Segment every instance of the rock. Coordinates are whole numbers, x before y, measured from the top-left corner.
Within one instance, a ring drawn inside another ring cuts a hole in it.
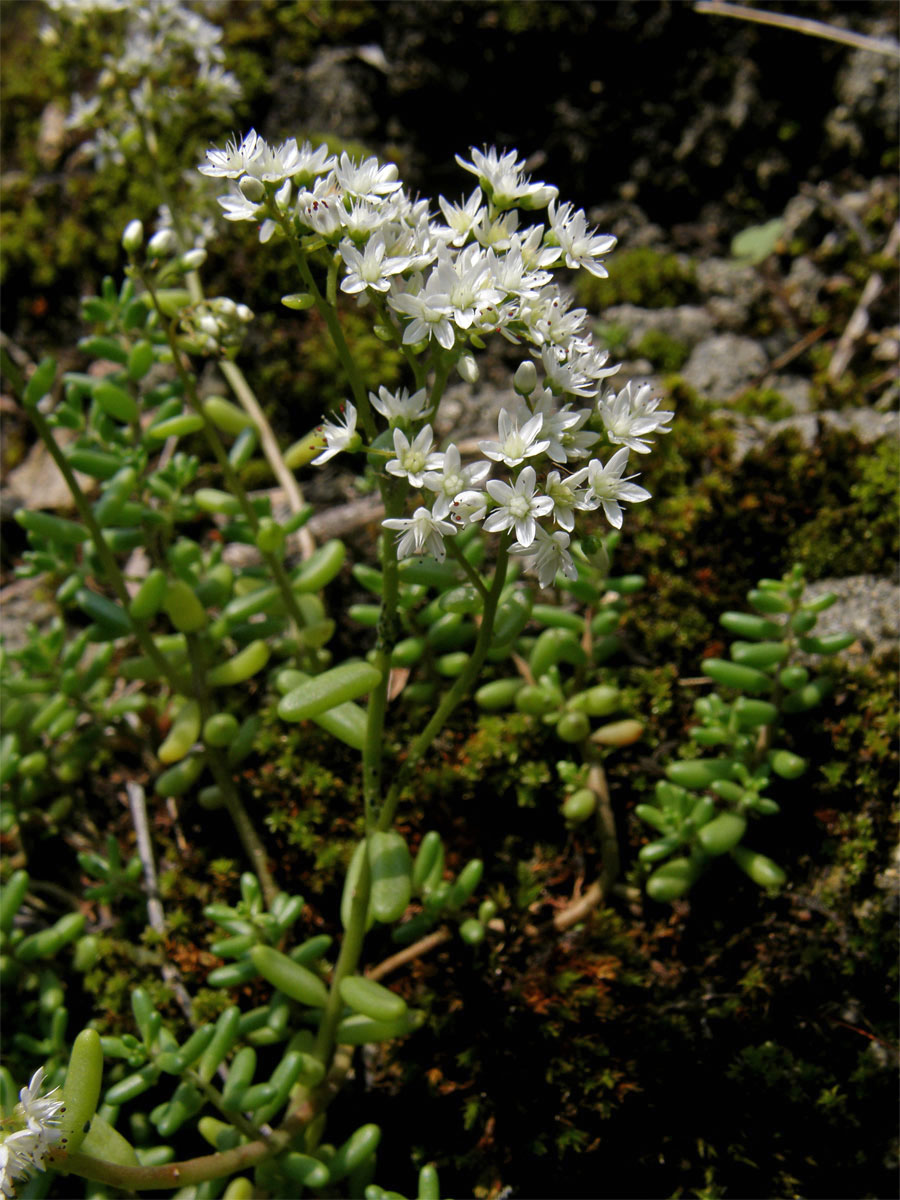
[[[871,575],[860,575],[843,578],[820,580],[808,586],[808,598],[813,599],[831,591],[839,596],[838,602],[819,616],[815,631],[817,636],[848,632],[855,634],[856,643],[837,656],[851,662],[859,659],[860,651],[875,657],[892,650],[900,637],[900,586],[897,582]]]
[[[695,347],[682,373],[686,382],[703,396],[723,401],[749,386],[765,372],[769,361],[757,341],[731,333],[726,333],[707,338]]]
[[[825,276],[808,257],[802,256],[793,260],[784,286],[786,294],[792,309],[807,320],[812,321],[814,311],[819,302],[819,295],[826,281]]]
[[[779,393],[797,414],[806,414],[812,410],[812,387],[810,381],[803,376],[789,375],[774,375],[767,383],[768,388]]]
[[[701,293],[711,297],[724,297],[741,306],[744,319],[750,309],[765,293],[765,285],[756,268],[730,259],[710,258],[696,263],[696,283]]]
[[[684,305],[669,309],[646,309],[630,304],[621,304],[606,309],[603,314],[604,324],[622,325],[629,330],[628,347],[635,346],[648,331],[661,332],[676,341],[691,348],[713,332],[713,319],[705,309],[698,306]]]
[[[871,445],[885,437],[891,437],[895,442],[900,436],[900,414],[893,412],[884,413],[869,409],[857,409],[838,412],[802,413],[773,423],[760,417],[746,418],[727,409],[726,413],[734,424],[734,462],[739,462],[752,450],[760,450],[772,439],[787,431],[793,431],[798,434],[804,446],[812,448],[823,428],[852,433],[865,445]]]
[[[39,441],[34,444],[21,464],[8,473],[4,488],[22,505],[36,509],[69,511],[75,506],[69,489],[63,477],[43,443]],[[97,481],[91,477],[75,472],[76,479],[83,491],[89,494],[97,488]],[[73,431],[61,428],[53,431],[58,445],[64,446],[73,441],[76,435]]]

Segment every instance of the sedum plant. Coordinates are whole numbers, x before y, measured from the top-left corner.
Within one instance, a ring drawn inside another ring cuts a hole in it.
[[[67,1046],[68,1011],[60,999],[62,962],[87,970],[96,954],[80,911],[29,935],[20,917],[33,879],[24,867],[6,885],[2,920],[3,982],[39,996],[42,1026],[19,1050],[42,1059],[45,1073],[22,1092],[4,1075],[4,1192],[31,1169],[47,1165],[127,1191],[170,1188],[190,1197],[225,1193],[388,1195],[374,1181],[380,1128],[372,1122],[325,1141],[327,1111],[349,1070],[354,1048],[412,1034],[425,1017],[379,980],[389,966],[365,968],[367,931],[382,925],[414,956],[453,926],[470,945],[482,941],[497,912],[492,900],[472,906],[486,866],[475,858],[450,877],[442,839],[430,831],[413,853],[396,826],[402,800],[447,720],[490,670],[528,654],[525,684],[564,743],[589,740],[590,721],[615,703],[596,683],[620,610],[602,607],[609,551],[600,534],[623,526],[623,506],[650,498],[629,468],[672,419],[645,385],[605,390],[615,369],[588,332],[586,311],[573,309],[555,272],[585,270],[600,277],[614,239],[589,230],[584,213],[557,201],[556,188],[527,179],[516,153],[474,149],[460,164],[478,183],[463,202],[412,200],[392,166],[287,141],[275,147],[253,132],[209,153],[200,171],[228,188],[218,199],[227,220],[252,222],[265,249],[294,262],[298,290],[282,299],[288,310],[318,310],[350,384],[345,405],[283,455],[295,471],[342,457],[382,498],[378,564],[357,563],[353,573],[372,601],[352,608],[359,654],[334,661],[334,588],[348,551],[339,539],[297,549],[310,506],[283,518],[243,483],[263,433],[250,413],[199,379],[203,362],[218,363],[226,379],[253,313],[243,301],[204,296],[195,279],[204,251],[184,247],[167,223],[148,239],[137,219],[123,233],[129,278],[84,304],[93,332],[79,347],[93,366],[63,374],[46,358],[29,379],[22,401],[72,493],[75,520],[32,510],[16,514],[31,543],[21,569],[53,587],[62,618],[1,659],[0,678],[9,707],[2,747],[3,829],[26,847],[32,832],[65,823],[79,779],[115,744],[150,759],[155,803],[196,803],[228,815],[248,860],[237,905],[208,904],[213,952],[226,961],[207,980],[230,998],[217,1020],[197,1020],[189,995],[179,993],[190,1029],[177,1037],[143,987],[130,996],[136,1034],[102,1037],[89,1025]],[[361,756],[360,839],[349,861],[340,910],[341,938],[295,936],[304,898],[273,864],[241,794],[240,765],[256,752],[261,725],[248,695],[275,695],[281,721],[313,723]],[[497,333],[511,346],[513,386],[490,435],[471,447],[442,437],[441,401],[452,374],[475,387],[478,355]],[[112,838],[105,853],[81,852],[88,898],[122,905],[143,876],[148,920],[163,931],[144,789],[128,785],[140,853],[125,863]],[[355,304],[407,364],[408,386],[366,390],[340,322],[345,304]],[[557,586],[597,611],[581,617],[535,602],[536,592]],[[269,1000],[248,1010],[238,1001],[245,986],[268,989]],[[45,1079],[51,1090],[39,1119],[29,1098]],[[425,1167],[418,1195],[438,1195],[434,1169]],[[392,740],[412,722],[415,732],[397,753]],[[193,1158],[175,1158],[189,1140],[196,1130]],[[529,648],[528,620],[540,629]]]
[[[645,882],[647,894],[657,901],[671,901],[686,894],[714,859],[727,854],[758,886],[777,890],[787,880],[784,872],[774,861],[742,844],[751,820],[779,813],[778,802],[765,794],[774,782],[801,778],[809,765],[803,758],[777,744],[782,718],[819,706],[831,690],[828,677],[813,678],[805,661],[811,656],[832,656],[853,643],[853,634],[814,635],[818,615],[837,601],[833,592],[805,601],[802,567],[796,566],[781,580],[764,579],[746,596],[754,612],[724,612],[719,623],[739,639],[731,642],[728,659],[708,658],[701,663],[704,675],[728,691],[724,697],[716,691],[697,699],[694,707],[700,723],[691,729],[684,757],[666,765],[665,779],[657,782],[653,802],[638,805],[635,813],[659,835],[640,849],[639,861],[652,870]]]

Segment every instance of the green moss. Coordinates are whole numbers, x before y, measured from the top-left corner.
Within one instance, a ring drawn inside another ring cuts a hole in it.
[[[669,372],[677,372],[686,363],[690,350],[681,342],[662,331],[650,329],[646,332],[634,347],[634,352],[641,357],[648,359],[657,369]]]
[[[605,308],[615,304],[628,303],[652,309],[665,308],[697,301],[698,294],[693,264],[686,264],[678,256],[646,248],[637,248],[616,254],[609,262],[609,278],[602,279],[582,272],[576,279],[575,288],[579,303],[593,311],[602,313]]]
[[[774,389],[760,388],[752,388],[743,393],[731,406],[736,411],[744,415],[752,417],[761,417],[769,421],[778,421],[792,416],[794,412],[793,408],[780,392]]]

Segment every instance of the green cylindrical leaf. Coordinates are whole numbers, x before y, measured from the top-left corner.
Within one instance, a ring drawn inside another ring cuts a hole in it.
[[[738,612],[726,612],[720,615],[719,622],[725,629],[742,637],[757,641],[779,639],[783,631],[783,627],[777,623],[757,615]]]
[[[230,1066],[223,1091],[222,1106],[226,1111],[235,1111],[241,1109],[243,1096],[246,1091],[251,1085],[256,1069],[257,1056],[254,1047],[247,1046],[239,1050],[235,1055]]]
[[[360,1127],[351,1136],[336,1152],[328,1164],[330,1182],[337,1182],[374,1154],[380,1141],[381,1131],[377,1125],[369,1124]]]
[[[646,882],[646,892],[651,898],[660,902],[669,902],[682,896],[688,891],[698,876],[699,868],[687,858],[677,858],[669,861],[655,871]]]
[[[232,435],[239,435],[244,429],[253,425],[252,419],[243,409],[220,396],[211,396],[203,401],[202,406],[205,413],[218,428]]]
[[[236,738],[240,727],[237,720],[231,713],[222,712],[211,715],[203,725],[203,740],[209,746],[218,748],[232,744]]]
[[[76,1151],[81,1146],[95,1116],[101,1088],[103,1068],[103,1054],[100,1036],[95,1030],[87,1028],[81,1031],[75,1038],[62,1091],[62,1097],[65,1107],[60,1116],[59,1123],[67,1152]]]
[[[447,906],[452,910],[457,910],[463,906],[477,888],[483,875],[483,862],[479,859],[474,859],[467,863],[451,887]]]
[[[149,573],[132,599],[129,606],[129,612],[132,618],[139,620],[148,620],[158,612],[164,601],[168,583],[165,571],[160,568],[154,568]]]
[[[722,813],[700,829],[696,837],[705,852],[711,856],[717,856],[732,850],[741,840],[746,830],[747,822],[745,817],[735,813]]]
[[[310,679],[283,697],[278,706],[278,714],[285,720],[298,721],[317,716],[347,701],[351,701],[369,692],[381,682],[381,672],[369,664],[361,662],[348,662]]]
[[[783,886],[787,877],[785,873],[779,866],[766,856],[742,846],[735,846],[731,852],[733,857],[744,872],[758,885],[767,889],[777,889]]]
[[[741,665],[719,659],[705,659],[701,665],[704,674],[721,685],[756,694],[769,692],[773,686],[771,678],[755,668]]]
[[[157,753],[160,762],[167,764],[179,762],[186,757],[198,739],[200,733],[201,719],[200,705],[194,700],[188,700],[178,709],[167,737],[160,746]]]
[[[174,628],[183,633],[197,632],[205,627],[207,620],[207,613],[190,586],[182,580],[174,580],[168,586],[165,594],[164,603],[165,610]]]
[[[201,773],[205,764],[205,755],[201,753],[187,757],[178,762],[160,775],[155,782],[155,791],[157,795],[164,797],[175,797],[183,795],[192,787]]]
[[[357,1012],[378,1021],[387,1021],[400,1019],[407,1010],[406,1000],[375,981],[359,976],[345,976],[341,981],[339,988],[341,997],[346,1004]]]
[[[107,380],[103,380],[95,385],[92,390],[93,398],[104,412],[115,420],[127,424],[136,423],[139,419],[139,410],[133,397],[123,388]]]
[[[85,541],[89,535],[87,529],[79,523],[43,511],[20,508],[15,511],[14,518],[19,525],[27,531],[51,542],[66,546],[77,545]]]
[[[328,990],[322,980],[310,970],[295,962],[291,958],[269,946],[257,945],[251,949],[249,956],[257,970],[266,980],[279,990],[301,1003],[310,1007],[324,1007],[328,998]]]
[[[808,765],[807,760],[786,750],[775,750],[770,756],[769,761],[774,772],[781,777],[787,779],[796,779],[806,771]]]
[[[778,717],[778,710],[775,705],[767,701],[739,697],[735,702],[733,710],[741,727],[745,729],[756,728],[774,723]]]
[[[524,680],[520,677],[496,680],[483,685],[475,692],[475,700],[478,706],[487,711],[497,711],[509,707],[513,702],[518,692],[524,685]]]
[[[28,380],[23,396],[23,403],[26,409],[35,407],[43,397],[49,393],[54,383],[56,371],[56,361],[51,357],[45,357],[40,362]]]
[[[406,844],[399,832],[375,832],[368,838],[368,851],[371,875],[370,912],[375,919],[383,923],[392,923],[403,915],[410,901],[412,885],[412,861]]]
[[[224,686],[231,686],[244,682],[260,671],[268,662],[270,651],[268,644],[262,639],[256,639],[227,661],[209,669],[206,675],[206,681],[209,687]]]
[[[696,790],[701,790],[709,786],[714,779],[733,779],[734,764],[731,759],[698,759],[671,763],[665,768],[668,779],[680,787]]]
[[[597,802],[596,792],[589,788],[579,788],[565,799],[561,809],[562,814],[567,822],[572,825],[577,825],[590,818],[596,810]]]
[[[321,546],[315,551],[293,578],[291,586],[294,591],[302,593],[319,591],[334,579],[343,565],[346,555],[346,546],[338,539],[332,539]]]
[[[404,1017],[391,1021],[375,1021],[361,1014],[355,1014],[340,1020],[336,1036],[337,1043],[349,1045],[361,1045],[389,1040],[407,1035],[419,1028],[424,1021],[426,1015],[420,1010],[408,1010]]]
[[[730,646],[729,652],[734,662],[746,666],[762,669],[781,663],[786,659],[790,651],[787,643],[766,641],[756,642],[749,642],[737,641]]]

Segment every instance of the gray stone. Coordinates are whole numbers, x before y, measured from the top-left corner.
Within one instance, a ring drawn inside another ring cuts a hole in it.
[[[695,347],[683,371],[684,379],[704,397],[724,401],[750,385],[765,372],[768,362],[766,355],[756,341],[729,332],[705,339]]]
[[[838,597],[838,601],[819,616],[815,631],[816,637],[847,632],[853,633],[857,641],[838,656],[848,661],[858,661],[862,654],[877,657],[896,646],[900,633],[900,585],[895,581],[871,575],[859,575],[836,579],[821,580],[810,585],[807,593],[810,600],[833,591]]]
[[[797,414],[806,414],[812,410],[812,387],[810,382],[806,377],[786,374],[772,376],[767,384],[769,388],[779,393]]]
[[[696,281],[701,293],[710,296],[722,296],[739,303],[745,312],[763,296],[765,285],[756,268],[729,259],[711,258],[696,264]]]
[[[628,346],[632,347],[638,344],[648,331],[660,332],[690,348],[712,333],[713,321],[707,310],[699,306],[685,305],[669,309],[647,309],[629,304],[621,304],[606,309],[603,314],[603,323],[625,326],[629,332]]]

